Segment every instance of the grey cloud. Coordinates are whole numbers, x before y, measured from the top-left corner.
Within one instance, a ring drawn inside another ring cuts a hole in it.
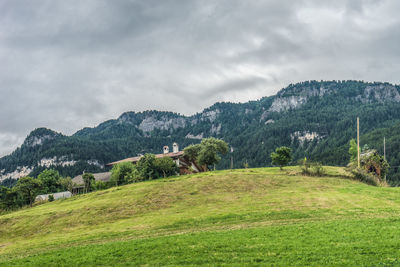
[[[33,128],[44,126],[69,134],[85,126],[93,126],[107,119],[113,118],[128,110],[140,111],[148,109],[169,110],[186,114],[195,113],[217,101],[245,101],[276,93],[281,88],[288,84],[310,79],[345,79],[378,80],[398,83],[398,51],[400,20],[397,15],[400,5],[399,1],[350,0],[328,1],[309,0],[291,1],[241,1],[237,0],[213,1],[176,1],[86,0],[60,1],[46,0],[30,1],[16,0],[12,1],[0,0],[0,155],[7,153],[21,143],[23,139]]]

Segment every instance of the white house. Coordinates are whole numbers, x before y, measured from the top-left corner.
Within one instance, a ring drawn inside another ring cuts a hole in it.
[[[171,153],[169,150],[169,146],[164,146],[163,149],[163,153],[161,154],[156,154],[155,157],[158,158],[168,157],[172,158],[180,170],[180,174],[195,173],[203,171],[203,167],[199,166],[194,162],[189,161],[184,155],[184,151],[179,151],[179,147],[177,143],[173,143],[173,147],[172,145],[173,150]],[[130,162],[134,164],[138,162],[143,156],[142,154],[141,156],[133,157],[113,162],[107,164],[108,166],[112,166],[119,163],[124,162]]]

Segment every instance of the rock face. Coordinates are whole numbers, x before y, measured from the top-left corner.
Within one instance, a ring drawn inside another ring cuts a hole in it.
[[[136,116],[135,112],[125,112],[117,119],[117,123],[119,124],[123,124],[136,125],[138,122],[137,118],[136,120]]]
[[[327,94],[333,93],[336,89],[326,87],[322,85],[318,86],[304,85],[300,84],[295,86],[289,87],[280,91],[270,107],[267,112],[280,112],[298,108],[307,102],[310,97],[322,97]],[[266,117],[266,114],[263,114],[264,118]]]
[[[201,115],[202,120],[209,120],[210,122],[214,122],[216,120],[217,116],[221,111],[218,109],[214,109],[216,110],[212,110],[204,112],[203,111],[202,117]]]
[[[375,102],[376,101],[381,103],[386,101],[393,102],[400,102],[400,95],[396,87],[392,85],[384,84],[380,84],[378,85],[366,86],[363,97],[361,100],[365,103]]]
[[[314,86],[300,86],[302,84],[286,88],[280,91],[277,95],[269,109],[262,114],[261,121],[268,117],[269,112],[280,112],[298,108],[307,102],[310,97],[322,97],[328,94],[333,94],[337,92],[337,88],[332,85],[327,87],[323,86],[316,87]],[[400,102],[400,95],[395,85],[378,83],[376,84],[363,85],[365,86],[362,94],[355,96],[354,99],[365,103],[371,103],[376,102],[380,103],[387,102]]]
[[[305,141],[311,141],[315,139],[320,139],[323,137],[316,132],[302,131],[296,131],[290,135],[293,143],[294,139],[298,139],[301,145],[303,145]]]
[[[274,100],[271,106],[268,110],[268,112],[277,112],[286,111],[290,109],[294,109],[299,107],[307,101],[307,97],[303,96],[290,96],[288,97],[278,98]]]
[[[24,144],[24,145],[32,147],[44,144],[46,142],[52,140],[61,135],[55,132],[45,128],[38,128],[31,132],[29,136],[25,139]]]
[[[213,134],[219,135],[221,131],[221,126],[222,128],[221,124],[215,125],[216,124],[212,124],[212,126],[210,130],[210,133]]]
[[[197,134],[199,135],[194,135],[190,133],[185,136],[186,138],[195,139],[199,139],[199,140],[203,139],[204,134],[203,133]]]
[[[76,164],[78,162],[73,160],[68,160],[64,157],[63,157],[59,159],[56,157],[52,157],[54,158],[44,158],[39,161],[41,162],[38,162],[38,166],[49,168],[51,166],[64,166],[62,167],[68,166],[72,166]]]
[[[7,173],[3,173],[3,171],[0,175],[0,181],[10,178],[13,179],[18,179],[22,177],[28,176],[33,169],[28,166],[20,166],[22,167],[17,167],[17,169],[15,171]]]
[[[144,132],[150,132],[154,130],[155,129],[168,130],[172,128],[173,129],[181,128],[185,127],[186,123],[185,119],[183,118],[169,118],[163,117],[160,119],[155,118],[157,117],[152,116],[146,118],[142,121],[138,127],[138,128]]]

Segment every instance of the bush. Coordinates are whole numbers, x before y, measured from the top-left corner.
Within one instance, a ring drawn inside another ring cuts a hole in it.
[[[326,175],[326,171],[325,170],[320,162],[313,162],[306,159],[308,158],[305,158],[305,159],[299,162],[300,167],[303,175],[316,176],[324,176]]]
[[[322,176],[326,175],[325,169],[323,168],[322,164],[318,162],[315,162],[311,164],[311,166],[312,174],[316,176]]]
[[[354,179],[374,186],[387,186],[386,177],[389,167],[389,165],[383,156],[379,155],[377,151],[373,149],[366,149],[360,156],[360,168],[359,168],[356,160],[352,160],[348,165],[349,171],[354,175]]]
[[[351,172],[356,180],[363,182],[367,184],[375,186],[379,186],[381,184],[379,180],[376,176],[361,169],[356,168],[356,169],[351,170]]]
[[[95,190],[103,190],[108,188],[106,183],[105,182],[98,180],[100,181],[96,181],[93,186]]]
[[[48,200],[49,202],[53,202],[55,200],[53,195],[52,194],[48,196]]]
[[[137,171],[137,167],[133,164],[130,162],[121,162],[121,163],[114,165],[111,171],[111,180],[114,184],[115,185],[122,185],[133,182],[133,177],[136,175]]]

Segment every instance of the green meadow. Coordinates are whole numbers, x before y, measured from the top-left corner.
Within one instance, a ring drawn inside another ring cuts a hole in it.
[[[306,265],[325,266],[333,265],[352,266],[400,266],[400,188],[373,187],[353,180],[342,167],[325,167],[329,175],[324,177],[310,177],[301,175],[298,167],[288,167],[281,171],[277,168],[265,168],[217,171],[137,183],[47,203],[5,214],[0,216],[0,266],[48,266],[105,265],[109,266],[144,265],[152,266],[163,265],[253,265],[302,266]]]

